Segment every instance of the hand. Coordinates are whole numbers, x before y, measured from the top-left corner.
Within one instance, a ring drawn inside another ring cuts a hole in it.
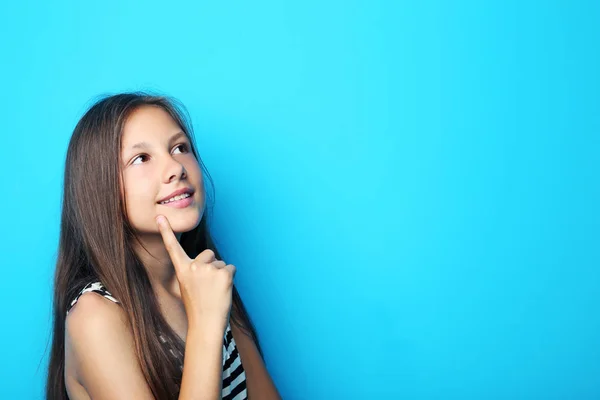
[[[218,323],[224,329],[226,328],[232,301],[232,293],[233,281],[236,271],[235,266],[216,259],[213,251],[209,249],[204,250],[194,259],[189,258],[174,234],[166,217],[159,215],[156,220],[164,243],[175,269],[180,288],[182,300],[186,311],[189,325],[197,324],[201,326]]]

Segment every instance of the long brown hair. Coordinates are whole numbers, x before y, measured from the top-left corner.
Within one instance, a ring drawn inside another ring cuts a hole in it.
[[[136,239],[132,228],[128,222],[124,197],[120,194],[120,155],[123,127],[129,115],[137,108],[144,105],[160,106],[170,114],[190,140],[192,150],[212,189],[212,197],[207,195],[207,211],[212,209],[214,198],[214,184],[196,149],[190,118],[184,106],[173,98],[141,92],[132,92],[102,97],[93,104],[76,125],[69,144],[66,158],[59,244],[53,291],[53,327],[52,344],[46,386],[46,395],[49,400],[68,400],[64,378],[65,325],[66,313],[69,303],[86,284],[94,280],[100,280],[109,292],[119,301],[125,312],[134,335],[137,358],[149,386],[157,399],[177,399],[182,375],[177,359],[167,352],[156,331],[162,332],[176,349],[184,354],[185,343],[170,327],[163,317],[145,268],[133,250],[132,241]],[[210,234],[208,221],[209,213],[205,212],[198,226],[191,231],[181,234],[180,243],[190,257],[195,257],[205,249],[213,250],[217,258],[222,259]],[[264,361],[257,334],[238,292],[234,284],[230,320],[254,341]]]

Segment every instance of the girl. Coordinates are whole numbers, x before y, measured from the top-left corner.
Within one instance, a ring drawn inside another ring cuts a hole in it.
[[[58,257],[54,283],[53,335],[46,391],[47,399],[247,399],[280,399],[279,395],[266,369],[257,334],[233,282],[235,267],[222,261],[211,237],[207,220],[203,170],[209,175],[200,159],[193,140],[191,123],[182,105],[169,98],[140,93],[126,93],[103,98],[90,108],[75,127],[67,152]]]

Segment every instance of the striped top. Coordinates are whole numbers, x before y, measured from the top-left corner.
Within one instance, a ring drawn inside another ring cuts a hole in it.
[[[230,325],[228,321],[223,340],[223,358],[222,381],[222,400],[240,400],[247,399],[246,376],[241,361],[235,341],[232,334]],[[67,316],[82,294],[88,292],[94,292],[116,303],[119,303],[104,287],[100,281],[92,282],[85,286],[71,302],[67,310]],[[179,360],[181,370],[183,370],[183,363],[184,355],[173,348],[163,334],[159,334],[160,339],[172,355]]]

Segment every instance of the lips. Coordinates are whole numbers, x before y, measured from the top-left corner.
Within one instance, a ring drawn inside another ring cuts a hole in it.
[[[178,195],[184,194],[186,193],[190,194],[190,198],[192,194],[193,196],[194,190],[191,188],[181,188],[183,189],[179,189],[173,192],[167,196],[159,200],[157,203],[161,203],[162,202],[170,199]]]

